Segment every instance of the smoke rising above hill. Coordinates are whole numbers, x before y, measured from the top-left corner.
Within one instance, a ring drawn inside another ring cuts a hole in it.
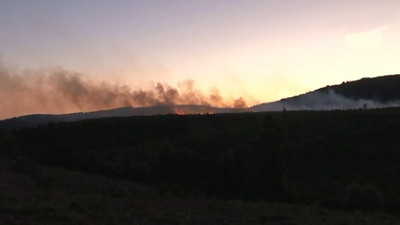
[[[100,82],[88,79],[78,73],[71,72],[63,69],[46,69],[27,71],[21,73],[17,72],[12,72],[0,64],[0,119],[10,117],[21,115],[37,113],[64,113],[82,111],[89,111],[127,106],[138,107],[162,105],[177,105],[181,104],[202,105],[221,107],[229,107],[246,108],[246,102],[241,98],[237,99],[230,102],[222,98],[217,88],[213,88],[207,94],[196,88],[194,80],[186,80],[178,83],[177,87],[173,87],[167,84],[159,83],[154,84],[152,88],[148,89],[139,89],[133,90],[127,86],[123,86],[106,82]]]
[[[335,110],[339,109],[343,110],[350,109],[373,108],[398,107],[400,106],[400,100],[395,100],[387,102],[383,102],[376,99],[358,99],[348,98],[336,93],[332,90],[328,90],[327,92],[316,91],[312,92],[296,97],[275,102],[262,104],[257,106],[252,107],[251,110],[256,111],[280,111],[284,109],[289,110]]]

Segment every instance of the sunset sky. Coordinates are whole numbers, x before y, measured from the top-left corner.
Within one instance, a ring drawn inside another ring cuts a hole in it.
[[[42,111],[14,105],[19,97],[26,98],[21,92],[30,85],[25,84],[16,89],[4,81],[5,73],[9,83],[13,76],[19,76],[14,82],[24,82],[25,76],[29,79],[49,71],[62,70],[77,74],[91,84],[105,82],[120,86],[126,85],[133,90],[152,88],[157,82],[175,87],[186,80],[192,80],[196,89],[204,93],[217,92],[227,101],[241,97],[250,105],[300,94],[324,86],[367,77],[400,73],[400,2],[396,0],[310,0],[295,1],[283,0],[276,1],[260,0],[247,1],[231,0],[208,1],[136,0],[83,0],[79,1],[45,0],[0,0],[0,61],[4,83],[0,85],[0,100],[4,102],[0,111],[0,118]],[[64,112],[49,106],[49,110],[43,112]],[[80,110],[78,108],[65,108],[66,112]],[[31,94],[38,87],[30,87]],[[12,95],[17,97],[4,103]],[[33,85],[38,86],[39,80]]]

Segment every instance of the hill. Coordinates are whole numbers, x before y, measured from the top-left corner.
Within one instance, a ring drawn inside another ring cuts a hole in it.
[[[297,111],[176,115],[130,116],[135,109],[127,108],[89,113],[92,119],[85,114],[69,115],[78,121],[50,123],[36,126],[0,130],[0,222],[6,224],[397,224],[399,220],[400,200],[399,160],[400,108],[369,109],[360,105],[363,110]],[[338,96],[350,103],[360,102],[365,104],[367,93],[350,90],[372,88],[377,83],[368,79],[329,86],[307,94],[284,100],[292,106],[315,96],[332,96],[331,100],[320,100],[327,106],[332,105],[333,98]],[[396,101],[396,94],[388,94],[377,86],[377,94],[369,95],[374,103],[379,102],[386,105]],[[390,80],[398,76],[383,77],[382,85]],[[191,109],[201,106],[186,106]]]
[[[319,91],[324,92],[334,91],[336,93],[345,97],[357,100],[362,99],[372,100],[383,103],[383,104],[398,101],[400,100],[400,75],[388,75],[372,78],[364,78],[357,81],[345,82],[339,85],[330,86],[323,88],[319,89]]]
[[[400,106],[400,75],[388,75],[372,78],[364,78],[356,81],[344,82],[342,84],[324,87],[308,93],[293,97],[282,99],[276,102],[265,103],[251,107],[250,110],[255,111],[280,111],[284,109],[289,110],[322,110],[343,109],[374,108],[395,107]]]
[[[305,204],[315,204],[329,208],[344,210],[352,207],[347,204],[347,188],[354,184],[360,185],[359,190],[372,187],[370,198],[377,202],[363,204],[360,210],[372,210],[383,209],[394,213],[400,209],[399,181],[398,177],[400,156],[399,151],[400,118],[399,109],[374,110],[293,112],[277,113],[250,113],[195,115],[166,115],[162,116],[105,118],[65,123],[49,124],[45,126],[0,132],[0,148],[4,155],[20,155],[32,159],[39,164],[132,181],[157,187],[164,196],[173,196],[185,198],[208,198],[254,200],[286,202]],[[365,205],[372,209],[364,209]]]
[[[234,113],[246,111],[260,112],[269,111],[296,110],[324,110],[347,109],[375,108],[396,107],[400,106],[400,79],[400,75],[389,75],[373,78],[364,78],[356,81],[344,82],[338,85],[328,86],[301,95],[283,99],[275,102],[261,104],[245,109],[221,108],[204,105],[161,105],[150,107],[141,107],[137,108],[129,107],[125,107],[107,110],[56,115],[42,114],[27,115],[0,121],[0,129],[12,129],[26,127],[32,127],[47,124],[53,122],[67,122],[108,117],[118,117],[141,116],[155,115],[176,114],[193,114],[216,113]]]
[[[319,112],[253,113],[194,115],[163,115],[147,117],[133,117],[105,118],[47,125],[38,127],[0,132],[0,221],[5,224],[299,224],[397,224],[399,220],[400,196],[398,189],[399,159],[400,109],[381,109],[375,110],[337,111]],[[275,199],[262,190],[285,194],[283,199]],[[280,179],[284,185],[275,190]]]
[[[134,108],[132,107],[125,107],[107,110],[103,110],[90,112],[85,112],[66,114],[55,115],[51,114],[36,114],[17,117],[0,121],[0,129],[13,129],[25,127],[33,127],[50,123],[65,122],[69,122],[90,119],[109,117],[117,117],[142,116],[172,114],[191,114],[214,113],[240,112],[238,109],[228,108],[220,108],[203,105],[157,105],[159,106]]]

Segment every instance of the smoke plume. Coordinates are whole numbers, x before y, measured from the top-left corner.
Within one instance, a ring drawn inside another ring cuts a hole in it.
[[[284,109],[289,110],[336,110],[338,109],[343,110],[352,109],[373,108],[400,107],[400,100],[396,100],[387,102],[382,102],[376,99],[359,99],[347,98],[341,95],[336,93],[332,90],[328,90],[327,92],[314,91],[292,99],[287,99],[275,102],[270,103],[266,103],[256,106],[252,107],[251,110],[256,111],[280,111]]]
[[[247,106],[242,98],[230,102],[223,99],[220,95],[218,89],[214,88],[207,94],[195,88],[195,82],[192,80],[186,80],[178,83],[177,87],[173,87],[167,84],[161,83],[154,84],[152,88],[144,90],[140,89],[133,90],[127,86],[123,86],[106,82],[100,82],[88,79],[78,73],[71,72],[63,69],[45,69],[21,72],[12,72],[0,64],[0,119],[27,114],[40,113],[54,113],[54,114],[115,108],[125,106],[140,107],[162,105],[202,105],[220,107],[234,107],[243,108]]]

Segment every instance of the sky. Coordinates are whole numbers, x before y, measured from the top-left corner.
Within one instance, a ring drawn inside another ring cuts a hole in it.
[[[245,101],[247,106],[301,94],[324,86],[367,77],[400,73],[400,3],[396,0],[282,0],[278,1],[264,0],[221,0],[217,1],[201,0],[196,1],[174,0],[121,0],[117,1],[101,0],[64,1],[60,0],[0,0],[0,99],[2,103],[0,110],[0,119],[30,113],[58,113],[114,107],[123,104],[138,106],[149,105],[139,101],[110,100],[110,96],[135,94],[154,91],[160,94],[159,83],[167,91],[172,90],[181,95],[176,103],[186,103],[183,95],[197,93],[202,100],[188,102],[193,103],[203,102],[218,106],[230,106],[239,98]],[[101,89],[107,90],[107,104],[98,104],[99,99],[93,97],[82,99],[75,96],[90,92],[98,97]],[[60,78],[79,85],[72,87],[59,82]],[[64,105],[62,98],[69,98]]]

